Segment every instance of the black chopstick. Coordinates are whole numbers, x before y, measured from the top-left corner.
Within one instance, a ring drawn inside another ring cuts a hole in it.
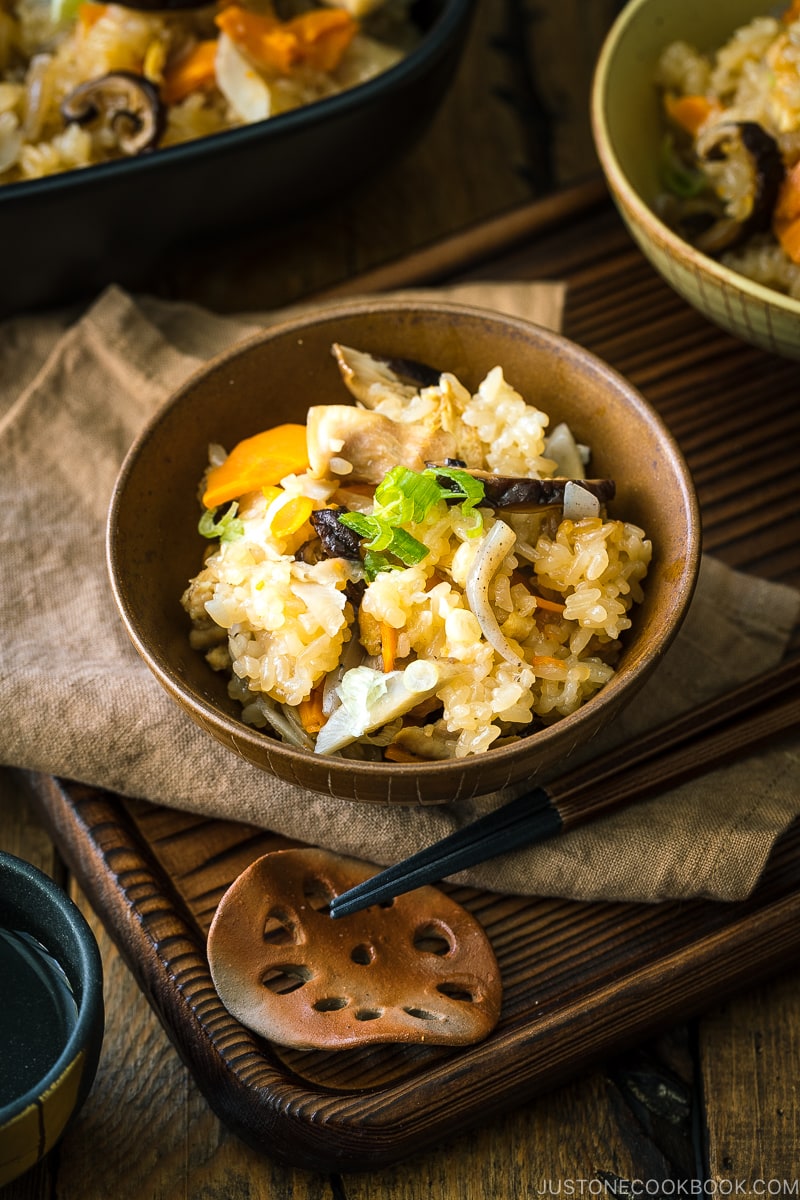
[[[626,744],[561,777],[544,787],[538,787],[332,899],[328,910],[335,919],[390,900],[419,886],[435,882],[504,853],[545,840],[632,801],[651,796],[732,760],[786,729],[800,727],[800,660],[794,659]]]

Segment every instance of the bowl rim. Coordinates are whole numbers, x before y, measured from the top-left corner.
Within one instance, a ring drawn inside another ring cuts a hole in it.
[[[238,741],[261,746],[265,735],[185,689],[185,683],[164,657],[145,644],[118,578],[120,559],[115,543],[115,527],[127,484],[141,453],[173,408],[202,378],[265,341],[299,332],[323,318],[332,321],[360,315],[431,312],[442,315],[460,314],[509,326],[529,338],[533,332],[540,344],[576,352],[589,369],[623,391],[645,422],[655,429],[673,464],[680,487],[683,509],[689,513],[684,560],[670,615],[676,618],[659,642],[646,645],[639,653],[637,674],[615,686],[616,676],[583,706],[535,734],[540,744],[562,738],[591,712],[599,720],[620,686],[635,688],[671,645],[688,611],[699,573],[702,537],[699,505],[691,473],[679,444],[662,417],[631,382],[598,355],[561,333],[526,319],[478,305],[434,298],[405,298],[365,297],[346,301],[330,300],[270,325],[225,350],[194,371],[164,402],[140,431],[126,453],[114,485],[106,523],[106,566],[115,605],[134,647],[169,695]],[[447,759],[420,763],[380,763],[327,757],[322,761],[332,776],[346,774],[357,779],[375,777],[376,769],[407,781],[423,771],[426,779],[444,778],[453,771],[454,762],[472,761]],[[508,745],[489,749],[475,758],[501,765],[506,760],[510,768],[525,751],[525,737]],[[270,737],[269,751],[290,761],[313,756]],[[392,802],[391,783],[387,789],[387,802]],[[462,787],[451,799],[464,794]]]
[[[0,185],[0,206],[54,190],[73,191],[92,186],[93,182],[111,181],[118,177],[123,181],[132,172],[150,174],[174,164],[178,166],[229,147],[231,152],[252,142],[274,142],[290,136],[305,125],[324,125],[365,106],[380,95],[391,95],[425,71],[429,64],[443,53],[462,28],[466,29],[478,0],[443,0],[442,9],[420,42],[400,61],[374,77],[338,93],[263,120],[201,136],[176,145],[158,148],[145,155],[99,163],[46,176]]]
[[[766,307],[779,308],[790,314],[800,316],[800,301],[757,282],[727,267],[703,253],[681,238],[663,222],[632,185],[617,155],[607,120],[607,99],[612,83],[615,57],[620,41],[651,0],[630,0],[616,18],[604,40],[593,73],[590,98],[590,115],[596,150],[610,186],[622,207],[628,210],[633,220],[645,229],[656,245],[698,275],[710,277],[721,290],[730,289],[747,294]]]
[[[96,939],[85,917],[70,896],[46,873],[28,861],[0,849],[0,902],[6,891],[4,880],[13,879],[15,887],[21,888],[23,901],[37,896],[51,909],[58,909],[67,920],[77,952],[78,971],[81,981],[81,993],[76,1022],[59,1056],[47,1072],[27,1091],[0,1108],[0,1127],[16,1118],[56,1084],[66,1069],[92,1040],[104,1022],[102,961]],[[58,950],[52,946],[47,946],[43,937],[39,940],[58,962]]]

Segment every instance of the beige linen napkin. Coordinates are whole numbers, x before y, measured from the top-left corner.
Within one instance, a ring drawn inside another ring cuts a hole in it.
[[[62,776],[169,806],[249,822],[304,841],[312,828],[319,844],[382,864],[398,860],[511,797],[512,791],[440,808],[403,808],[363,805],[308,793],[252,768],[206,735],[169,699],[128,642],[111,597],[104,561],[104,525],[110,494],[122,457],[142,424],[200,363],[275,318],[275,314],[230,318],[109,289],[87,313],[18,319],[0,327],[0,479],[2,579],[0,590],[0,762]],[[755,885],[775,839],[800,812],[800,754],[792,741],[549,843],[494,860],[459,877],[462,881],[511,893],[650,901],[671,897],[743,898]],[[706,557],[693,607],[677,640],[632,709],[591,747],[594,754],[780,662],[800,607],[800,596],[791,589],[737,573]],[[552,327],[559,326],[564,293],[560,284],[481,284],[436,292],[466,302],[515,312]]]

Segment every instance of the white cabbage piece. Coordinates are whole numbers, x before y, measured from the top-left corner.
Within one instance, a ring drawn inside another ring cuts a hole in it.
[[[245,56],[239,51],[229,36],[223,32],[219,36],[216,57],[216,73],[218,86],[238,116],[244,121],[250,123],[269,118],[272,110],[271,94],[267,83]]]
[[[426,660],[415,660],[403,669],[386,673],[363,665],[346,672],[338,689],[341,703],[317,735],[315,752],[324,755],[331,754],[411,710],[420,702],[434,695],[438,687],[453,672],[453,665],[437,663]]]
[[[561,422],[553,428],[545,443],[545,455],[556,462],[555,474],[561,478],[580,479],[585,478],[585,468],[589,452],[587,447],[582,446],[577,443],[570,428],[565,422]]]

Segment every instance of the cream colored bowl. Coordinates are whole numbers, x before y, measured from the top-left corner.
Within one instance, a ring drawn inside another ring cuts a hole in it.
[[[663,124],[657,92],[652,81],[659,53],[672,41],[680,39],[703,51],[716,49],[736,29],[758,15],[776,12],[771,0],[726,0],[722,3],[704,3],[699,0],[630,0],[609,32],[598,60],[592,92],[591,113],[596,149],[612,195],[631,234],[649,261],[678,293],[706,317],[736,337],[774,353],[800,360],[800,302],[749,280],[699,252],[671,231],[654,213],[653,205],[660,188],[658,173],[659,152],[663,136]]]

